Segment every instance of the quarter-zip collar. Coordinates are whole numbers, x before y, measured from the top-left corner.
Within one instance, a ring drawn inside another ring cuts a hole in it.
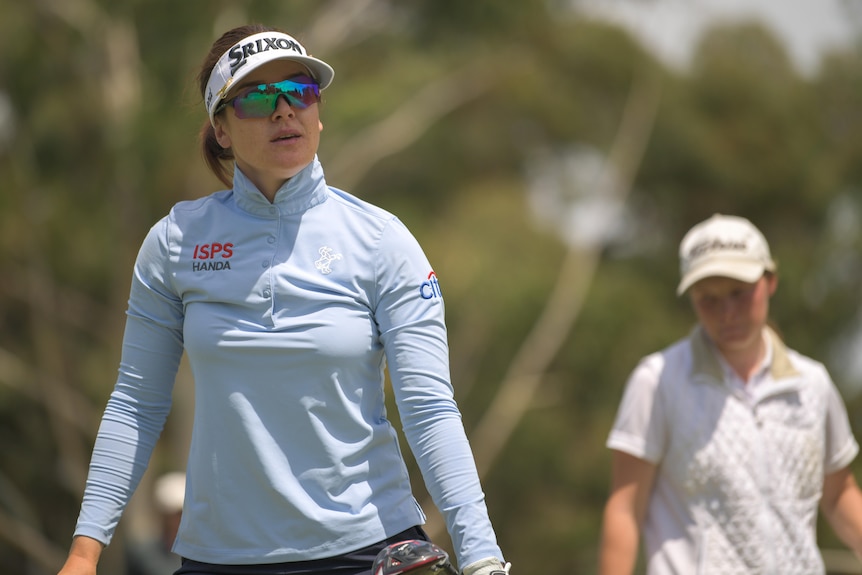
[[[694,380],[705,378],[719,382],[724,381],[724,372],[711,343],[703,327],[699,325],[694,328],[690,338],[692,349],[692,375]],[[767,344],[771,346],[772,354],[772,360],[769,369],[771,378],[776,382],[798,376],[799,372],[792,364],[789,358],[787,347],[780,338],[770,327],[766,326],[764,332]]]
[[[326,200],[327,196],[327,188],[322,167],[316,155],[313,161],[294,176],[285,182],[276,192],[274,201],[270,203],[264,195],[247,177],[238,167],[234,165],[233,191],[237,205],[242,210],[255,215],[266,217],[276,217],[301,212]]]

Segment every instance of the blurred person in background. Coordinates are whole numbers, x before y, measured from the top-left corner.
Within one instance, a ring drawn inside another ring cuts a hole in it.
[[[317,153],[322,124],[319,113],[320,93],[335,75],[330,65],[309,55],[296,39],[271,27],[252,25],[229,30],[212,45],[197,79],[209,118],[200,135],[207,165],[228,189],[195,201],[178,203],[146,236],[134,267],[119,377],[105,410],[94,449],[80,514],[62,575],[91,575],[143,473],[170,410],[172,388],[184,349],[195,379],[195,408],[183,513],[173,550],[184,559],[176,574],[370,574],[375,555],[390,544],[409,539],[427,540],[424,513],[414,497],[395,429],[387,418],[384,398],[386,366],[406,437],[429,492],[443,516],[463,575],[506,574],[450,379],[444,308],[439,282],[416,239],[394,215],[327,184]]]
[[[158,520],[158,528],[154,536],[145,538],[128,536],[126,548],[128,575],[168,575],[180,567],[180,557],[171,551],[181,521],[185,487],[185,474],[181,472],[171,472],[160,476],[155,482],[153,490],[153,500]]]
[[[862,495],[848,467],[860,450],[850,428],[844,402],[823,365],[788,348],[768,323],[769,302],[778,285],[777,269],[765,237],[748,219],[718,214],[692,227],[680,245],[681,280],[676,293],[687,294],[699,323],[688,336],[665,349],[644,357],[629,378],[607,444],[612,451],[612,486],[604,511],[600,557],[600,575],[631,574],[636,566],[639,541],[643,538],[648,575],[692,574],[821,574],[825,571],[815,535],[818,506],[841,540],[862,558]]]

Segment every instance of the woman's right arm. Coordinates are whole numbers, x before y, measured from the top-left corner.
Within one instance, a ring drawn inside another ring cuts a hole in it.
[[[164,219],[151,229],[139,252],[133,275],[118,378],[104,411],[94,446],[82,503],[71,548],[60,575],[94,575],[103,547],[109,543],[122,513],[145,471],[170,409],[173,385],[183,350],[182,332],[183,316],[182,303],[168,285],[166,226]]]
[[[96,575],[97,571],[96,569],[99,558],[104,547],[100,542],[85,536],[79,536],[74,538],[69,554],[62,568],[58,575]]]
[[[614,450],[613,454],[611,491],[604,510],[599,559],[599,575],[630,575],[635,568],[641,529],[656,475],[656,465],[623,452]]]

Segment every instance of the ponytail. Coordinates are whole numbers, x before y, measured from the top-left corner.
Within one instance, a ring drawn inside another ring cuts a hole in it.
[[[232,187],[232,169],[234,158],[232,150],[221,147],[216,138],[215,131],[208,119],[201,128],[199,137],[200,141],[202,155],[207,165],[211,171],[225,186]]]
[[[214,129],[208,119],[200,130],[199,137],[202,154],[207,165],[214,175],[224,184],[228,187],[232,186],[234,156],[232,150],[222,148],[216,139]],[[239,41],[248,36],[261,32],[281,30],[259,24],[251,24],[231,29],[226,32],[213,43],[202,65],[197,77],[198,84],[202,98],[206,97],[206,88],[210,74],[221,56],[232,46]]]

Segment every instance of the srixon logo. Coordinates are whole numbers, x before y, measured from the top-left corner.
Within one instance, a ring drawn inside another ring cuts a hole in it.
[[[423,299],[441,298],[442,294],[440,286],[434,271],[431,271],[428,276],[426,281],[423,282],[420,286],[420,294]]]
[[[302,47],[297,43],[284,38],[277,37],[260,39],[249,43],[234,46],[229,52],[231,76],[235,74],[237,69],[243,66],[247,61],[250,56],[271,50],[288,50],[299,54],[304,55]]]
[[[205,271],[217,271],[231,269],[230,263],[230,259],[233,255],[234,244],[230,243],[226,243],[212,242],[214,243],[198,244],[194,247],[192,268],[194,272]]]

